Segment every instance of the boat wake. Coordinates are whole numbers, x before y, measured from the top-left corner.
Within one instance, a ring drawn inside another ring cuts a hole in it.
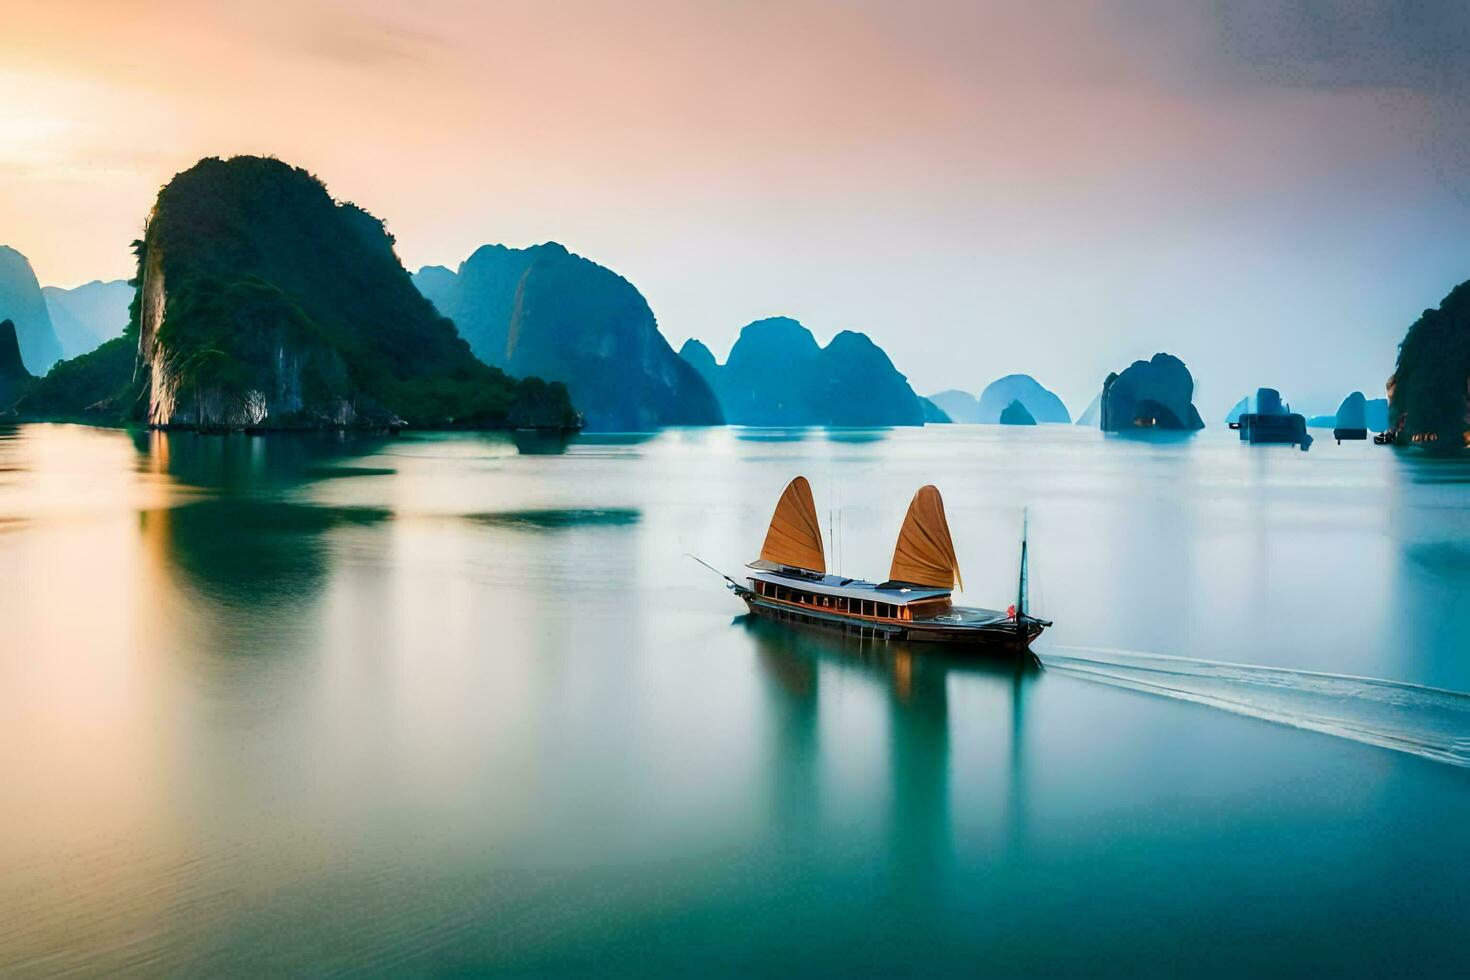
[[[1462,767],[1470,767],[1470,694],[1378,679],[1228,663],[1101,648],[1064,646],[1052,650],[1076,652],[1076,656],[1050,651],[1038,657],[1047,669],[1118,687],[1206,705],[1250,717],[1354,740]]]

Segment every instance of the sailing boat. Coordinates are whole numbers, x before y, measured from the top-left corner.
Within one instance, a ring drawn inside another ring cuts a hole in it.
[[[756,616],[821,625],[889,639],[964,645],[997,645],[1025,649],[1051,622],[1027,615],[1027,546],[1023,529],[1017,603],[1006,611],[955,606],[951,600],[952,590],[963,586],[941,496],[933,485],[922,486],[914,495],[898,537],[888,579],[880,584],[827,573],[820,527],[809,482],[800,475],[791,481],[778,501],[759,559],[746,566],[752,571],[743,584],[727,578],[730,586]]]

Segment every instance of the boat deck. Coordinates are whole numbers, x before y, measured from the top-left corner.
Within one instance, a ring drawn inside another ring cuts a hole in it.
[[[803,589],[830,596],[858,600],[879,601],[900,606],[950,596],[949,590],[918,587],[882,588],[876,583],[829,574],[821,576],[807,576],[752,568],[747,577],[753,580],[789,588]]]
[[[916,617],[912,622],[916,624],[932,624],[940,626],[954,626],[967,627],[990,626],[1014,621],[1006,612],[983,608],[952,606],[942,614],[925,617]]]

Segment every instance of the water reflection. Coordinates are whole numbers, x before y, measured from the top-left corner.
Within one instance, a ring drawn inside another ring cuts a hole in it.
[[[303,603],[320,592],[329,574],[326,536],[336,528],[374,526],[392,518],[392,511],[382,506],[325,506],[306,496],[306,489],[319,481],[394,475],[393,467],[351,465],[352,461],[380,450],[389,438],[351,433],[308,433],[255,436],[136,431],[130,434],[142,468],[199,491],[177,506],[141,510],[138,517],[142,543],[158,564],[175,571],[175,584],[185,595],[255,613],[287,603]],[[231,632],[227,624],[220,624],[222,636]]]
[[[135,429],[130,435],[144,468],[192,486],[237,492],[274,489],[287,490],[312,480],[347,475],[391,475],[393,469],[351,470],[349,461],[378,453],[393,437],[347,432],[322,432],[204,435],[193,433]]]
[[[252,607],[304,601],[317,593],[326,581],[329,566],[324,535],[341,526],[373,526],[392,518],[391,510],[369,507],[328,507],[286,501],[226,497],[144,512],[138,517],[145,547],[163,554],[182,575],[181,585],[194,596],[229,605]]]
[[[745,442],[772,443],[799,443],[812,438],[816,430],[809,428],[742,428],[738,427],[733,430],[738,441]]]
[[[573,436],[569,433],[534,431],[518,431],[513,434],[514,443],[520,455],[560,455],[566,452]]]
[[[580,433],[570,436],[569,443],[581,447],[629,447],[642,445],[652,441],[660,436],[660,432],[651,431],[647,432],[636,432],[614,433],[610,432]]]
[[[758,659],[766,675],[775,738],[770,766],[772,781],[772,819],[791,843],[804,842],[812,833],[822,809],[817,769],[823,754],[843,751],[840,745],[823,745],[820,733],[821,678],[825,669],[865,679],[882,691],[887,727],[887,776],[889,787],[888,855],[899,885],[909,889],[929,889],[954,866],[955,829],[952,822],[950,688],[953,683],[978,685],[1002,696],[1010,711],[1003,727],[989,729],[1008,741],[1009,777],[1004,789],[1010,849],[1014,858],[1024,843],[1026,817],[1024,775],[1025,688],[1040,671],[1040,665],[1030,653],[1020,657],[951,652],[932,646],[860,638],[801,624],[774,622],[747,614],[735,620],[754,642]]]
[[[484,526],[533,531],[545,531],[581,527],[620,527],[635,524],[641,519],[641,511],[633,508],[588,508],[584,509],[553,509],[476,513],[464,515],[464,519]]]
[[[889,438],[892,432],[892,428],[882,427],[872,428],[830,428],[825,430],[828,441],[836,443],[859,444],[868,444],[881,442]]]

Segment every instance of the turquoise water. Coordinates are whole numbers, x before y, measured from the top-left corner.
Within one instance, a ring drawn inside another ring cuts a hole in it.
[[[1465,973],[1470,912],[1470,728],[1462,692],[1470,691],[1470,468],[1361,444],[1250,448],[1223,433],[1137,442],[1069,428],[931,427],[921,431],[674,430],[651,436],[196,437],[36,425],[0,430],[0,972],[188,974],[509,972],[682,973]],[[1030,510],[1034,611],[1057,622],[1036,644],[1042,667],[945,656],[755,622],[687,551],[733,573],[756,552],[777,494],[796,472],[810,477],[843,573],[882,576],[909,496],[924,481],[943,490],[971,605],[1006,606],[1014,590],[1022,506]]]

